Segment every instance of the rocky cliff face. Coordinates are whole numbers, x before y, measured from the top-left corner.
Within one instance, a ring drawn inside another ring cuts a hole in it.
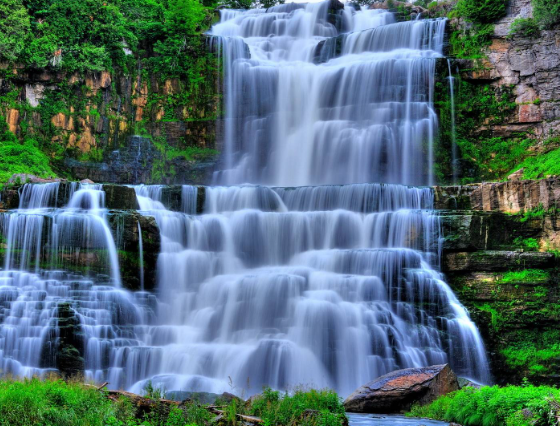
[[[534,39],[519,35],[509,36],[511,23],[517,18],[532,17],[531,0],[511,0],[508,5],[507,16],[496,23],[491,45],[485,50],[486,56],[479,64],[473,64],[473,61],[456,61],[463,79],[479,84],[488,84],[496,88],[508,85],[514,85],[515,107],[514,113],[502,122],[489,125],[494,135],[512,137],[520,133],[528,132],[542,140],[560,131],[560,30],[542,30]]]
[[[560,335],[557,326],[560,317],[559,254],[560,244],[560,217],[557,212],[560,178],[537,181],[515,181],[462,186],[435,188],[437,208],[441,209],[441,217],[444,235],[442,268],[447,280],[460,299],[467,307],[482,333],[489,352],[496,381],[500,383],[519,383],[525,377],[535,383],[554,383],[560,371],[560,347],[557,342]]]
[[[142,68],[142,62],[138,61],[135,69],[129,71],[119,70],[78,75],[45,69],[27,70],[0,64],[0,115],[6,119],[9,129],[20,138],[31,137],[52,144],[54,152],[62,157],[58,168],[78,179],[89,178],[97,181],[122,183],[163,182],[190,182],[205,179],[205,170],[213,167],[212,159],[216,156],[220,97],[218,87],[219,75],[218,62],[205,43],[200,43],[199,51],[188,53],[195,57],[208,56],[207,65],[197,80],[173,78],[146,73]]]

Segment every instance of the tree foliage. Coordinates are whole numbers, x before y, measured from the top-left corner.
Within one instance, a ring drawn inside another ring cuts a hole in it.
[[[2,0],[0,3],[0,34],[0,58],[9,61],[15,61],[25,47],[25,39],[30,30],[30,21],[28,13],[20,0]]]

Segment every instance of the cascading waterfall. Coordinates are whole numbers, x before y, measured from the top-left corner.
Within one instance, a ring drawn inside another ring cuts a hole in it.
[[[334,388],[344,396],[373,378],[399,368],[449,362],[458,374],[486,382],[489,378],[486,356],[478,331],[438,271],[441,231],[430,188],[406,186],[432,183],[432,142],[437,132],[437,119],[432,103],[435,60],[441,57],[445,19],[397,22],[389,11],[346,8],[334,13],[326,3],[304,5],[291,3],[264,10],[222,11],[221,21],[211,30],[224,62],[225,110],[224,169],[214,176],[216,186],[201,188],[185,185],[180,188],[180,200],[171,211],[163,185],[134,186],[142,215],[154,216],[161,234],[156,293],[122,289],[116,242],[108,223],[102,186],[70,184],[61,195],[59,184],[25,185],[20,192],[20,209],[0,213],[0,230],[6,241],[4,269],[0,270],[0,370],[17,375],[40,375],[57,368],[56,353],[63,339],[58,322],[60,313],[67,306],[77,319],[86,378],[110,383],[110,387],[142,392],[147,380],[168,390],[257,393],[266,385],[281,389],[302,385]],[[144,245],[138,221],[139,245]]]
[[[109,349],[120,339],[128,338],[134,325],[141,322],[145,304],[132,301],[140,298],[120,289],[121,281],[115,243],[107,222],[102,185],[83,185],[73,184],[66,187],[68,204],[59,209],[59,182],[40,185],[24,185],[20,191],[20,209],[0,213],[0,231],[5,237],[5,266],[0,272],[0,369],[2,373],[23,376],[42,375],[57,368],[56,353],[59,345],[58,312],[62,305],[68,302],[79,323],[79,333],[84,339],[77,346],[83,346],[86,367],[94,378],[101,378],[99,372],[109,367]]]
[[[349,5],[342,11],[339,28],[350,32],[340,35],[336,27],[330,23],[327,15],[329,2],[305,5],[290,4],[244,12],[224,10],[221,22],[212,28],[212,34],[218,37],[225,69],[226,149],[226,169],[215,176],[216,182],[230,184],[251,182],[281,186],[339,184],[377,182],[418,185],[432,183],[432,142],[437,131],[437,117],[432,105],[435,59],[442,56],[445,19],[413,21],[394,23],[393,13],[377,10],[354,11]],[[340,53],[321,64],[313,63],[318,51],[331,51],[330,45],[339,45]]]

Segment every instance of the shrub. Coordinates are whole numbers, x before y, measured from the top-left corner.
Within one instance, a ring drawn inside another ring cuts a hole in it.
[[[502,284],[519,283],[531,283],[529,284],[539,283],[547,281],[550,277],[549,273],[546,271],[538,269],[528,269],[520,271],[510,271],[505,273],[498,283]]]
[[[540,27],[545,29],[550,28],[554,26],[560,22],[560,2],[557,0],[533,0],[533,14],[535,19]]]
[[[30,30],[30,23],[29,16],[26,10],[23,6],[20,0],[3,0],[0,3],[0,34],[0,59],[4,59],[10,61],[15,61],[23,50],[25,46],[26,38]]]
[[[527,426],[531,425],[550,426],[556,425],[556,421],[551,412],[551,399],[560,397],[560,391],[556,388],[541,386],[527,386],[523,387],[509,386],[501,388],[497,386],[477,388],[467,387],[439,398],[429,405],[422,407],[415,406],[408,415],[420,417],[427,417],[452,422],[457,422],[465,426]]]
[[[461,16],[472,22],[485,24],[494,22],[504,16],[506,12],[507,0],[460,0],[457,4],[456,11]]]
[[[531,18],[516,18],[512,23],[510,27],[509,36],[518,35],[525,37],[536,37],[539,33],[539,27],[535,19]]]

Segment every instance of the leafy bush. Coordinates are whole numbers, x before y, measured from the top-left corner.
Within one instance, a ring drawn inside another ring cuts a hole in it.
[[[533,14],[535,19],[540,27],[546,29],[550,28],[554,26],[560,22],[560,3],[556,0],[532,0],[533,8]]]
[[[429,405],[422,407],[415,406],[408,415],[421,417],[425,417],[452,422],[457,422],[465,426],[527,426],[531,425],[550,426],[556,425],[556,421],[552,413],[550,400],[560,398],[560,391],[555,388],[542,386],[538,387],[532,386],[519,387],[513,386],[502,387],[494,386],[477,389],[468,387],[439,398]]]
[[[531,18],[516,18],[512,23],[510,27],[509,36],[518,35],[525,37],[536,37],[539,33],[539,27],[535,19]]]
[[[494,22],[503,17],[506,12],[507,0],[459,0],[456,7],[456,11],[458,15],[463,17],[472,22],[485,24]]]
[[[546,374],[555,374],[557,370],[556,362],[560,355],[560,351],[559,334],[558,330],[536,331],[525,330],[523,331],[518,331],[514,336],[513,340],[508,342],[507,346],[500,350],[506,364],[510,368],[516,371],[520,371],[531,378],[530,376]]]
[[[535,251],[539,249],[539,245],[538,241],[534,238],[526,238],[518,237],[514,239],[513,244],[516,247],[522,248],[528,251]],[[523,221],[523,217],[521,220]]]
[[[0,59],[11,61],[15,60],[23,50],[25,46],[25,39],[30,29],[30,23],[29,16],[26,10],[23,6],[20,0],[3,0],[0,3],[0,21],[3,25],[0,25]]]

